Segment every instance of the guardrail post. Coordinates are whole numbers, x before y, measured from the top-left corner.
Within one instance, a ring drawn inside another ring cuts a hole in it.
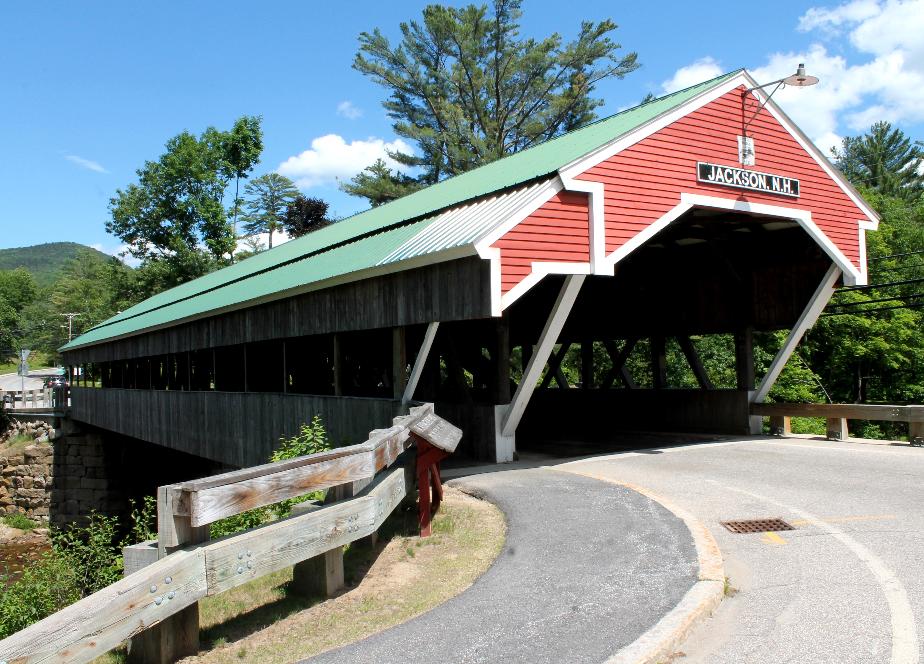
[[[912,446],[924,446],[924,421],[909,421],[909,441]]]
[[[291,588],[297,594],[304,596],[314,596],[321,595],[327,597],[332,597],[345,586],[345,577],[343,556],[344,548],[340,546],[319,555],[293,565],[293,578]],[[328,503],[349,498],[354,495],[353,483],[331,487],[328,491],[324,502]]]
[[[170,664],[184,657],[197,654],[199,649],[199,606],[196,602],[131,638],[128,661],[132,664]],[[189,516],[181,513],[189,511],[176,504],[177,497],[171,486],[158,487],[158,557],[162,558],[177,548],[209,540],[209,526],[191,527]]]
[[[847,418],[830,418],[826,418],[827,423],[826,430],[826,436],[828,440],[840,440],[844,441],[848,439],[848,433]]]
[[[787,416],[770,416],[769,420],[770,426],[770,434],[776,436],[787,436],[791,434],[791,417]]]

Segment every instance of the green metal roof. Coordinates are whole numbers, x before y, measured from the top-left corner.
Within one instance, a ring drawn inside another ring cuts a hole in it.
[[[436,219],[435,213],[554,173],[560,168],[673,109],[739,73],[738,70],[624,111],[538,145],[433,185],[384,205],[369,209],[332,225],[151,297],[92,328],[61,348],[65,351],[171,324],[262,299],[273,294],[372,267]]]

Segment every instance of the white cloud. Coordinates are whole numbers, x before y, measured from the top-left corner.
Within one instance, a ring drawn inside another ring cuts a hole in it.
[[[260,233],[251,236],[247,236],[239,238],[236,245],[235,253],[242,251],[251,251],[251,247],[246,243],[247,237],[256,238],[264,249],[268,248],[269,233]],[[285,231],[278,231],[273,233],[273,247],[283,244],[291,240],[291,239]]]
[[[718,62],[710,56],[706,56],[697,60],[689,65],[682,67],[675,72],[672,78],[662,83],[663,90],[667,93],[671,93],[697,84],[721,75],[723,71]]]
[[[89,245],[91,248],[106,254],[117,257],[125,264],[131,267],[137,267],[141,264],[141,260],[134,257],[127,253],[128,246],[124,244],[119,245],[115,247],[108,247],[100,243],[96,243]]]
[[[381,157],[392,169],[401,169],[400,165],[388,156],[388,152],[400,152],[409,154],[413,152],[412,147],[400,139],[389,142],[372,137],[366,140],[355,140],[348,143],[341,135],[329,134],[311,140],[311,148],[287,159],[276,169],[279,173],[293,179],[300,188],[305,189],[320,185],[333,183],[340,179],[349,179]]]
[[[64,158],[73,163],[85,169],[100,173],[108,173],[109,171],[105,169],[102,165],[95,161],[91,160],[75,155],[65,155]]]
[[[886,120],[895,123],[924,121],[924,38],[924,0],[856,0],[830,8],[811,8],[800,18],[799,29],[806,32],[816,31],[820,41],[802,52],[775,53],[769,56],[765,64],[750,72],[758,82],[775,80],[791,74],[798,63],[805,63],[808,73],[820,77],[819,85],[808,89],[786,88],[779,90],[774,98],[810,137],[824,150],[844,129],[857,133],[866,131],[875,121]],[[835,40],[836,54],[821,42],[841,39],[848,38],[856,52],[839,53],[843,50]]]
[[[363,115],[363,111],[357,107],[349,100],[346,100],[339,103],[337,107],[337,114],[352,120],[357,119]]]
[[[865,20],[877,15],[880,11],[878,0],[855,0],[833,8],[811,7],[799,20],[799,30],[806,32],[819,28],[832,31],[836,31],[844,25]]]

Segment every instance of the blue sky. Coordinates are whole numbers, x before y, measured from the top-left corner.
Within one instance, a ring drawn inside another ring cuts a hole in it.
[[[350,67],[360,32],[378,27],[394,38],[400,21],[418,17],[426,2],[198,2],[194,3],[54,2],[6,4],[1,13],[0,59],[4,71],[0,110],[0,248],[70,239],[115,253],[120,241],[104,232],[108,201],[116,189],[133,181],[135,168],[160,154],[165,140],[184,129],[200,133],[208,124],[227,129],[241,114],[260,114],[264,117],[265,150],[256,174],[279,169],[297,180],[306,194],[325,198],[340,217],[362,210],[365,202],[339,192],[335,178],[349,178],[396,140],[381,106],[383,91]],[[815,89],[783,91],[781,104],[818,144],[825,147],[881,118],[893,120],[918,139],[924,134],[924,0],[855,0],[846,3],[776,2],[686,2],[636,3],[589,0],[577,4],[525,0],[523,34],[541,37],[556,31],[571,39],[582,20],[614,19],[620,26],[615,35],[626,50],[637,50],[642,68],[625,79],[605,82],[596,92],[605,102],[603,116],[636,103],[648,92],[662,93],[744,65],[762,81],[788,74],[800,60],[823,80]]]

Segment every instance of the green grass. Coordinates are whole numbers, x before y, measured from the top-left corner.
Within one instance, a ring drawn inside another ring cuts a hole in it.
[[[28,531],[35,529],[38,525],[36,522],[31,520],[21,513],[12,513],[2,517],[2,522],[7,526],[21,530]]]
[[[31,445],[34,441],[32,437],[22,434],[18,434],[8,440],[0,446],[0,454],[7,456],[21,454],[25,447]]]

